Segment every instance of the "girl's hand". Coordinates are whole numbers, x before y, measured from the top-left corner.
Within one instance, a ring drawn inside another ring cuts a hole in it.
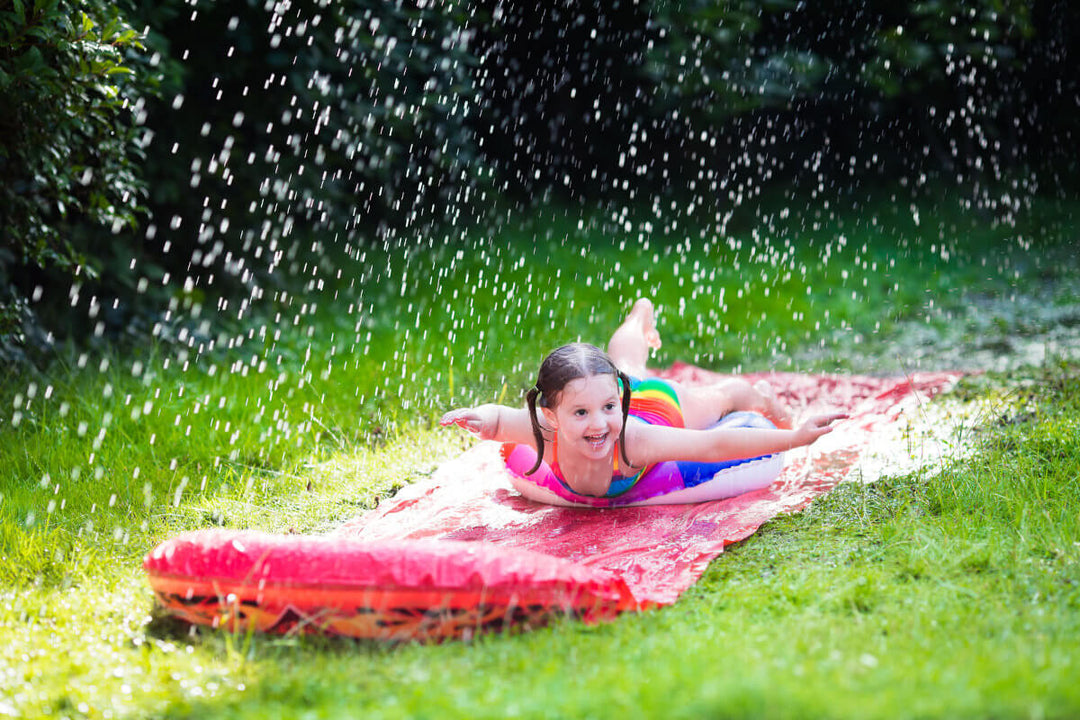
[[[457,425],[467,431],[476,435],[482,440],[494,439],[498,428],[498,417],[497,412],[485,407],[453,410],[443,415],[439,422],[441,426]]]
[[[796,429],[796,446],[808,445],[813,443],[820,437],[831,432],[834,428],[831,423],[850,417],[845,413],[834,413],[812,416],[805,421]]]

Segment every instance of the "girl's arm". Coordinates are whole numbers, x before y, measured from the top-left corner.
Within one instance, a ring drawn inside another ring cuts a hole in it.
[[[796,429],[720,428],[698,430],[649,425],[636,422],[628,427],[626,449],[630,459],[636,467],[666,461],[717,462],[758,457],[810,444],[833,430],[831,423],[849,416],[841,413],[812,416]]]
[[[494,440],[536,446],[528,409],[492,404],[486,404],[477,407],[453,410],[444,414],[440,421],[440,425],[445,426],[455,424],[485,440]]]

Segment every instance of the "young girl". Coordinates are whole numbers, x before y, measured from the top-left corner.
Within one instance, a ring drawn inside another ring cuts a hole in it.
[[[591,345],[575,342],[552,351],[541,364],[536,384],[527,394],[527,410],[491,404],[447,412],[439,422],[444,426],[456,424],[483,439],[532,446],[537,456],[532,472],[536,471],[545,457],[559,481],[576,494],[593,498],[622,493],[646,476],[651,468],[665,462],[713,463],[762,456],[809,444],[832,430],[831,423],[847,415],[835,414],[813,416],[793,430],[790,417],[766,383],[750,384],[739,378],[704,387],[691,387],[654,378],[644,380],[649,349],[661,346],[651,301],[643,299],[636,302],[628,317],[612,336],[607,353]],[[714,427],[723,416],[741,410],[757,412],[771,420],[776,429]]]

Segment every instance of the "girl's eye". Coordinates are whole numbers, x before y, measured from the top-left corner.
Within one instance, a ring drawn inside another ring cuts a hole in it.
[[[579,416],[580,417],[584,416],[587,412],[583,409],[579,409],[575,411],[575,415]]]
[[[607,403],[609,404],[605,405],[605,409],[606,411],[610,411],[614,410],[615,406],[614,403]]]

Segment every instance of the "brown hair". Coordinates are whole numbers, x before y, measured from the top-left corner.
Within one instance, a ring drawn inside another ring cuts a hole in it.
[[[584,343],[572,343],[558,348],[550,353],[541,364],[535,386],[527,394],[527,402],[537,449],[537,459],[535,465],[525,474],[532,474],[541,466],[544,453],[544,439],[537,418],[537,397],[542,408],[554,409],[558,402],[560,394],[567,384],[577,379],[601,375],[613,375],[622,383],[622,408],[623,422],[619,438],[622,459],[627,466],[631,466],[625,447],[625,431],[630,405],[631,393],[629,377],[617,368],[607,353],[593,345]]]

